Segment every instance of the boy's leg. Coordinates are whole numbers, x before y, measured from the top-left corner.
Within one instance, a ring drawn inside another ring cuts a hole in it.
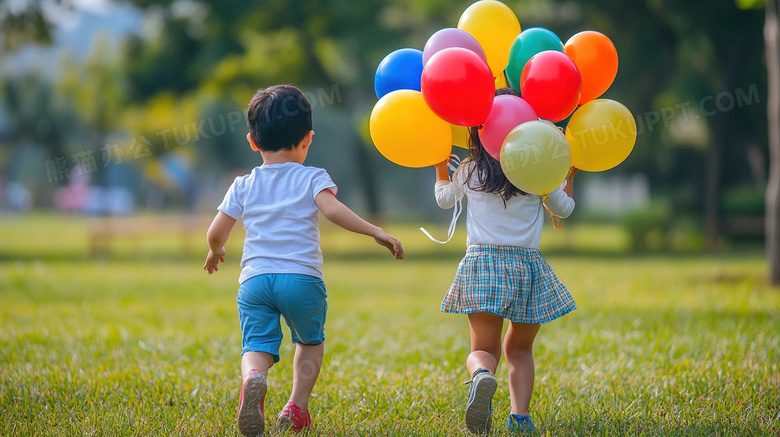
[[[294,403],[299,407],[302,412],[306,412],[308,408],[308,404],[311,393],[319,375],[323,360],[324,352],[324,343],[313,345],[305,345],[297,342],[293,365],[293,384],[292,391],[289,401]]]
[[[273,355],[263,352],[250,352],[243,353],[241,364],[243,379],[238,409],[238,428],[242,434],[249,437],[263,436],[265,428],[264,400],[267,390],[266,378],[269,367],[273,365]]]
[[[265,376],[267,377],[269,368],[273,366],[274,359],[273,355],[265,352],[258,352],[250,351],[243,354],[241,361],[241,371],[244,379],[248,376],[251,370],[257,370]]]
[[[237,299],[239,317],[242,334],[242,349],[241,370],[243,378],[239,400],[238,413],[238,429],[244,436],[263,436],[265,429],[264,399],[267,391],[266,377],[269,369],[278,357],[279,346],[282,338],[281,327],[279,323],[279,312],[274,306],[269,293],[273,286],[273,277],[269,275],[259,275],[243,282],[239,288]]]
[[[301,413],[305,413],[308,408],[309,398],[319,375],[323,359],[324,347],[324,328],[327,311],[327,296],[324,282],[319,278],[307,275],[292,274],[279,277],[276,302],[291,332],[291,339],[297,345],[293,362],[293,387],[289,401],[300,407]]]
[[[511,414],[528,415],[533,389],[534,378],[533,345],[534,340],[540,328],[541,324],[528,324],[512,322],[509,327],[505,336],[503,347],[508,370],[511,407]]]

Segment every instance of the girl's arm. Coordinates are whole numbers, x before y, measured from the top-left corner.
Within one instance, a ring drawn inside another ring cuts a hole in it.
[[[347,230],[357,233],[373,237],[377,243],[387,248],[398,259],[403,259],[404,255],[403,249],[401,243],[395,238],[386,233],[383,229],[364,220],[337,199],[333,193],[328,189],[324,189],[318,193],[315,198],[315,202],[320,210],[327,219],[337,225]]]
[[[453,175],[453,181],[458,179],[457,183],[451,183],[448,172],[448,167],[449,159],[434,165],[436,172],[435,197],[438,206],[443,209],[448,209],[454,207],[458,201],[462,198],[464,194],[460,181],[457,176],[460,172],[459,170],[465,165],[463,163]]]
[[[207,242],[209,250],[204,266],[204,270],[211,274],[218,270],[218,264],[224,261],[225,249],[224,247],[227,241],[231,231],[237,220],[220,211],[216,215],[207,232]]]
[[[570,170],[565,180],[566,184],[563,190],[568,196],[568,197],[573,198],[573,178],[579,170],[574,167],[570,167]]]
[[[569,172],[562,186],[557,188],[548,194],[545,203],[554,214],[562,218],[567,218],[572,212],[575,206],[575,202],[572,195],[573,191],[573,177],[578,171],[578,169],[572,167]]]
[[[448,167],[449,159],[446,160],[434,165],[436,172],[436,181],[449,181]]]

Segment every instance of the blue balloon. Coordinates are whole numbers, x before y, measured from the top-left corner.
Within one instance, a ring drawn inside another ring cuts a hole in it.
[[[394,51],[387,55],[380,63],[377,68],[375,75],[374,86],[377,97],[381,99],[384,95],[396,90],[407,89],[421,91],[421,77],[423,69],[423,51],[411,48],[403,48]]]

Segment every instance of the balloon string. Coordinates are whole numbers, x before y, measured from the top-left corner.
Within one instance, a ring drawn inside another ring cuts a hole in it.
[[[546,210],[550,216],[551,218],[551,223],[554,229],[561,229],[562,227],[561,217],[554,214],[547,206],[544,202],[546,202],[550,198],[546,195],[544,195],[542,199],[543,201],[543,205]]]
[[[458,200],[453,211],[453,216],[449,226],[447,235],[447,239],[443,241],[439,240],[434,237],[426,230],[422,227],[419,228],[430,240],[438,244],[445,244],[451,240],[454,235],[455,230],[457,221],[462,210],[462,201]]]
[[[455,154],[451,154],[449,158],[448,167],[448,169],[454,173],[460,165],[461,163],[461,159]]]
[[[435,238],[426,230],[422,227],[419,228],[430,240],[438,244],[445,244],[451,240],[454,235],[455,230],[458,218],[462,211],[462,200],[458,200],[455,205],[452,218],[448,229],[447,238],[444,242]],[[452,154],[447,168],[454,172],[459,167],[461,160],[456,154]]]

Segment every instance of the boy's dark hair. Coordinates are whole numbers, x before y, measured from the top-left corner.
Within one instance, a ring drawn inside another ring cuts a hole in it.
[[[299,144],[312,128],[311,113],[311,106],[304,94],[297,87],[290,85],[275,85],[267,88],[258,90],[249,103],[247,111],[247,122],[250,134],[257,147],[265,151],[277,151],[283,149],[291,149]]]
[[[479,138],[479,127],[469,127],[470,136],[469,143],[470,158],[475,164],[471,168],[467,178],[469,188],[476,191],[487,192],[498,194],[502,198],[505,206],[507,200],[517,195],[526,196],[530,194],[521,190],[515,186],[506,178],[500,164],[499,160],[494,159],[484,148]],[[505,94],[518,95],[516,91],[510,88],[501,88],[495,91],[495,95],[501,95]],[[476,171],[477,175],[477,181],[475,186],[471,186],[471,180],[472,174]]]

